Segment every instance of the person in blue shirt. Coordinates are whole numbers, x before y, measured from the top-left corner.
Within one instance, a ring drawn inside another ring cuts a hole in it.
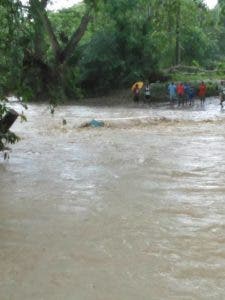
[[[171,104],[175,104],[174,103],[176,99],[176,84],[175,86],[174,82],[171,82],[168,87],[168,89],[170,101]]]
[[[184,100],[184,104],[186,104],[187,105],[189,97],[190,89],[190,85],[188,83],[184,83],[184,91],[185,95]]]
[[[195,92],[194,88],[191,84],[189,90],[189,92],[188,97],[189,95],[189,104],[191,107],[194,103],[194,100]]]

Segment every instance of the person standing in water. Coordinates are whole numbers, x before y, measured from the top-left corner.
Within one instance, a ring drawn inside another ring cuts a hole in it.
[[[222,109],[223,107],[223,102],[225,102],[225,81],[221,81],[221,86],[219,87],[220,95],[219,93],[220,97],[220,103]]]
[[[149,100],[150,98],[150,86],[149,82],[147,82],[145,88],[145,100]]]
[[[177,89],[176,89],[178,97],[178,106],[181,106],[179,105],[184,104],[184,85],[181,83],[180,82],[177,86]]]
[[[189,87],[189,92],[188,96],[189,100],[189,104],[190,106],[194,105],[194,97],[195,93],[194,88],[191,84]]]
[[[187,106],[188,103],[190,90],[190,85],[188,83],[184,83],[184,102]]]
[[[133,89],[133,93],[134,97],[133,100],[134,98],[134,102],[139,102],[140,90],[138,84],[136,84]]]
[[[175,86],[174,82],[171,82],[168,87],[169,96],[170,102],[170,104],[174,104],[176,97],[176,84]]]
[[[205,101],[206,93],[206,86],[203,81],[202,81],[199,87],[199,94],[198,92],[200,99],[201,105],[204,105]]]

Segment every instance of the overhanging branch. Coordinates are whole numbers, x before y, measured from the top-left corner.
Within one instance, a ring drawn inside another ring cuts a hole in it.
[[[60,59],[61,59],[61,63],[65,63],[72,55],[77,45],[83,36],[91,19],[91,17],[90,12],[87,12],[82,18],[79,26],[76,31],[75,31],[71,37],[71,38],[67,45],[62,52]]]
[[[40,1],[34,0],[30,0],[31,6],[35,11],[38,16],[42,21],[44,25],[50,40],[53,51],[54,51],[55,57],[57,59],[59,58],[61,50],[58,41],[54,32],[50,21],[44,8],[44,5],[47,4],[47,1],[43,1],[43,3],[38,2]]]

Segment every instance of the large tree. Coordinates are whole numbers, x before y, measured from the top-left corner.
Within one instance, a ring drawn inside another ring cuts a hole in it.
[[[80,18],[79,24],[74,24],[72,33],[66,42],[62,43],[59,36],[56,33],[57,29],[52,24],[49,14],[46,9],[48,2],[47,0],[29,0],[29,4],[25,6],[21,5],[23,12],[27,20],[26,29],[29,33],[23,46],[24,56],[23,62],[22,87],[23,95],[29,97],[44,98],[54,102],[59,98],[67,98],[67,90],[65,78],[69,68],[69,60],[75,55],[78,44],[83,36],[91,19],[95,1],[87,1],[83,4],[81,9],[83,14]]]
[[[96,5],[96,1],[86,1],[82,6],[83,15],[79,17],[79,24],[74,24],[72,33],[66,42],[60,43],[59,39],[56,34],[56,29],[52,24],[46,9],[48,2],[47,0],[30,0],[26,6],[20,0],[2,0],[0,4],[0,16],[1,20],[0,37],[0,66],[1,70],[0,83],[0,150],[2,150],[7,143],[15,143],[19,138],[8,130],[18,115],[8,109],[6,96],[10,93],[13,93],[25,100],[39,98],[46,99],[53,103],[67,96],[65,81],[65,77],[69,68],[69,61],[76,51],[77,46],[87,29],[88,24],[91,18],[91,14]]]

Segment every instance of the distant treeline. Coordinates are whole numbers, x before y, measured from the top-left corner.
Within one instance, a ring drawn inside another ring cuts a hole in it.
[[[194,76],[199,76],[206,71],[214,70],[218,76],[225,77],[225,2],[221,0],[214,10],[209,10],[202,0],[138,0],[93,0],[86,1],[69,9],[64,9],[58,12],[50,12],[46,10],[49,0],[31,0],[26,6],[19,1],[12,1],[2,0],[0,6],[1,25],[0,32],[0,95],[3,96],[10,92],[20,96],[25,100],[50,100],[53,104],[64,99],[74,99],[92,95],[101,95],[115,89],[128,87],[137,80],[148,80],[152,82],[160,80],[179,79],[181,74],[190,73]],[[176,69],[176,65],[187,65],[184,69]],[[192,67],[193,73],[188,69]]]

